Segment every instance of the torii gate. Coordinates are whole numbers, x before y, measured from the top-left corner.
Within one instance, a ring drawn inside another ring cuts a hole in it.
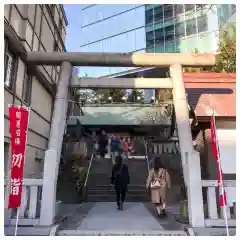
[[[211,66],[215,65],[215,54],[183,53],[161,53],[163,54],[153,53],[86,53],[64,52],[29,52],[27,56],[27,61],[29,64],[44,65],[52,65],[61,67],[54,107],[49,140],[48,148],[45,153],[42,198],[40,220],[40,225],[45,226],[49,226],[53,224],[55,215],[56,189],[61,150],[65,124],[68,100],[68,87],[83,88],[124,88],[128,89],[133,88],[172,88],[180,148],[185,183],[187,187],[189,221],[192,227],[204,227],[204,217],[201,178],[200,160],[199,155],[193,148],[192,137],[189,122],[189,111],[183,79],[183,71],[182,67],[196,67]],[[170,67],[170,78],[161,79],[153,78],[79,78],[71,79],[72,69],[73,66],[108,66],[145,67]]]

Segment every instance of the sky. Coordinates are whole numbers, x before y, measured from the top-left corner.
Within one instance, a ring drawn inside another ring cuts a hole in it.
[[[81,35],[80,31],[81,25],[81,8],[84,7],[84,4],[64,4],[64,7],[68,22],[67,31],[67,33],[65,45],[68,52],[78,51],[80,46],[80,41]]]

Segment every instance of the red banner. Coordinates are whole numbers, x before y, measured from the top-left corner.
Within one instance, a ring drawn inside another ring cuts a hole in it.
[[[214,157],[215,158],[218,172],[218,184],[221,188],[223,185],[223,175],[219,157],[220,155],[217,141],[216,134],[215,117],[216,116],[212,115],[210,120],[211,128],[211,134],[212,146],[212,150]],[[221,190],[220,191],[220,197],[219,201],[220,206],[222,206],[226,205],[226,194],[225,189],[223,194]]]
[[[23,177],[24,159],[26,144],[26,140],[28,124],[29,109],[24,107],[18,107],[10,106],[9,109],[10,131],[11,141],[11,164],[10,193],[8,203],[8,208],[18,208],[21,204],[22,185]]]

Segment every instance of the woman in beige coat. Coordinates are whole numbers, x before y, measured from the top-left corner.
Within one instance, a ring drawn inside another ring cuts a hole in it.
[[[156,157],[154,160],[154,168],[150,169],[146,184],[146,189],[150,188],[151,194],[151,201],[156,205],[157,213],[159,217],[166,216],[166,212],[167,194],[167,188],[171,188],[171,184],[170,177],[167,171],[161,163],[160,158]]]

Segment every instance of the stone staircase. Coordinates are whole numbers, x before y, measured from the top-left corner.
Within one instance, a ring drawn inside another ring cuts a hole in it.
[[[104,161],[98,161],[94,160],[90,171],[88,180],[87,184],[87,188],[86,201],[91,202],[115,202],[116,199],[114,187],[110,185],[110,181],[112,168],[112,164],[111,159],[104,159]],[[130,183],[128,188],[128,192],[126,196],[126,201],[131,202],[144,202],[149,201],[149,196],[145,189],[145,184],[147,176],[147,165],[145,159],[136,158],[134,159],[130,159],[125,162],[128,166],[130,175]]]

